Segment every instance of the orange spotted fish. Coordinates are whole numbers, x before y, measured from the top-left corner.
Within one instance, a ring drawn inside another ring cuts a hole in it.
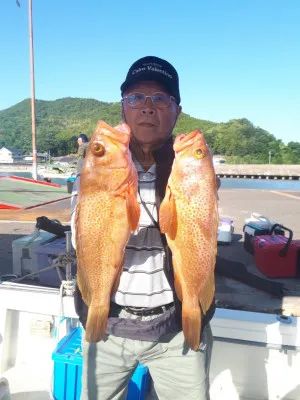
[[[124,263],[125,248],[131,232],[137,229],[140,215],[140,209],[137,199],[138,178],[136,169],[129,150],[130,130],[129,125],[123,124],[113,128],[102,121],[99,121],[89,144],[80,176],[80,187],[75,219],[76,227],[77,283],[84,301],[89,308],[86,326],[86,341],[91,342],[98,342],[104,338],[110,306],[110,298],[117,290]]]
[[[215,289],[214,271],[215,267],[217,246],[218,212],[216,178],[211,154],[201,131],[195,130],[188,134],[181,134],[177,136],[174,142],[175,157],[168,182],[164,199],[160,207],[159,218],[161,232],[166,234],[167,241],[171,250],[174,268],[175,288],[177,296],[182,303],[182,322],[185,339],[189,347],[194,350],[199,349],[201,332],[201,315],[206,313],[213,301]]]

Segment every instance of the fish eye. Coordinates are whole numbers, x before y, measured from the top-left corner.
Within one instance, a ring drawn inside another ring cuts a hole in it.
[[[205,154],[203,150],[200,148],[199,148],[195,150],[194,153],[195,157],[199,159],[202,159],[203,158]]]
[[[100,156],[103,156],[105,153],[105,148],[103,144],[98,142],[95,142],[93,146],[93,149],[96,154],[96,155]]]

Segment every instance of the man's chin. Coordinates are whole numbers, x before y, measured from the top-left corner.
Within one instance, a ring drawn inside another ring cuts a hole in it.
[[[136,147],[148,148],[152,150],[156,150],[160,148],[167,140],[168,139],[164,139],[153,141],[145,141],[134,139],[130,142],[135,145],[133,146]]]
[[[159,137],[159,136],[152,133],[140,135],[135,135],[132,131],[132,135],[131,133],[133,140],[131,141],[135,142],[134,141],[140,144],[141,145],[145,145],[153,147],[154,149],[161,146],[162,144],[168,140],[169,136],[167,137]]]

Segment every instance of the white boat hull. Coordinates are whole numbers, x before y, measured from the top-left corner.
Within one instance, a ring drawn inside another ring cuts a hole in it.
[[[287,320],[281,320],[275,315],[232,310],[217,309],[211,324],[214,336],[214,344],[211,367],[211,400],[244,400],[248,399],[267,400],[300,400],[300,318],[291,317]],[[34,400],[50,399],[53,365],[51,356],[58,339],[66,334],[68,329],[67,325],[60,326],[58,338],[55,338],[53,333],[58,326],[59,318],[61,314],[72,319],[73,325],[78,323],[72,297],[64,297],[62,303],[57,289],[3,283],[0,287],[0,337],[0,356],[1,374],[8,379],[11,393],[17,394],[20,399]],[[156,394],[152,392],[148,398],[154,399]]]

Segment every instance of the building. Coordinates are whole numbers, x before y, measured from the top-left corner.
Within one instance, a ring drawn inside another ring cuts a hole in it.
[[[37,161],[40,162],[45,162],[49,160],[49,155],[46,151],[45,153],[37,153]],[[23,159],[27,164],[28,162],[32,163],[33,159],[32,153],[31,153],[24,155]]]
[[[0,163],[18,163],[22,162],[22,154],[20,150],[16,148],[12,148],[2,147],[0,150]]]

